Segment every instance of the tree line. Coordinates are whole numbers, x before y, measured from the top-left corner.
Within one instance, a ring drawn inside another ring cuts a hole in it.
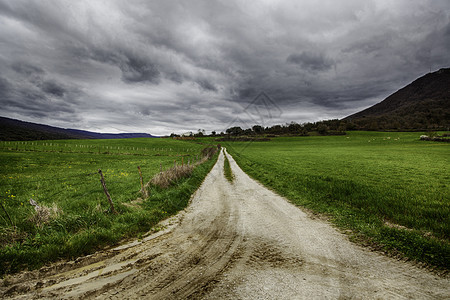
[[[437,118],[427,115],[422,115],[419,119],[415,113],[412,117],[384,116],[360,118],[354,120],[348,119],[335,119],[312,122],[301,123],[293,122],[280,125],[267,126],[255,125],[250,128],[243,128],[239,126],[234,126],[227,129],[223,132],[218,132],[214,131],[208,136],[234,137],[247,136],[293,135],[294,136],[323,135],[345,135],[347,131],[355,131],[359,130],[370,131],[425,131],[448,130],[448,123],[443,121],[443,118]],[[195,133],[191,133],[191,137],[198,137],[207,136],[204,129],[200,129]],[[180,135],[172,133],[171,136],[176,137]]]

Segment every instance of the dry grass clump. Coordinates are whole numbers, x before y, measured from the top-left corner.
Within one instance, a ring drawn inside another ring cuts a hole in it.
[[[202,148],[202,157],[207,157],[205,158],[209,159],[214,156],[214,155],[218,150],[220,146],[211,146],[207,147],[206,146],[203,150]]]
[[[165,171],[161,172],[157,174],[151,179],[150,183],[155,186],[158,186],[162,188],[166,188],[168,187],[174,182],[181,178],[185,177],[190,176],[194,168],[194,165],[177,165]]]
[[[58,207],[56,203],[53,203],[51,207],[37,205],[33,205],[35,209],[34,213],[28,220],[32,223],[39,227],[41,227],[45,224],[58,217],[62,212],[62,210]]]
[[[163,188],[167,188],[168,187],[179,179],[190,176],[197,165],[201,164],[207,160],[213,157],[216,152],[218,151],[218,147],[213,146],[209,146],[202,150],[202,158],[198,162],[194,163],[190,163],[182,165],[177,165],[165,171],[159,173],[155,175],[145,187],[147,190],[149,184]]]

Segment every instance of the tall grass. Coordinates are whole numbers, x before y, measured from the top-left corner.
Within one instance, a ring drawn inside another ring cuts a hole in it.
[[[176,182],[180,179],[191,175],[196,166],[197,166],[212,158],[216,153],[218,149],[215,147],[206,147],[202,149],[202,155],[201,159],[196,162],[188,160],[187,164],[184,164],[184,160],[181,165],[175,165],[171,168],[167,169],[166,171],[162,171],[155,175],[149,182],[146,186],[147,189],[150,184],[162,188],[167,188],[171,185]]]
[[[252,176],[297,204],[331,216],[334,222],[342,228],[352,229],[354,233],[353,238],[370,244],[386,251],[401,253],[405,256],[448,270],[450,259],[450,208],[449,169],[449,144],[419,141],[419,133],[350,132],[348,136],[330,137],[312,137],[278,138],[266,143],[230,143],[229,150],[242,168]]]

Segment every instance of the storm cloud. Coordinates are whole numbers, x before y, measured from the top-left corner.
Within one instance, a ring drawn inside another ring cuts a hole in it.
[[[376,103],[418,77],[450,65],[450,4],[447,0],[373,1],[262,1],[118,1],[46,1],[0,0],[0,102],[2,116],[57,126],[105,132],[148,132],[154,134],[167,134],[201,129],[221,131],[231,124],[244,127],[258,124],[266,126],[294,121],[299,123],[346,116]],[[268,97],[262,102],[257,98],[262,92]]]
[[[334,64],[333,60],[326,57],[320,53],[307,52],[303,52],[299,54],[292,54],[287,58],[287,62],[300,65],[299,66],[303,69],[311,71],[326,71],[330,69]]]

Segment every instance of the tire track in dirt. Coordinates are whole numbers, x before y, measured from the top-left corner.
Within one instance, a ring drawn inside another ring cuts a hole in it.
[[[220,155],[217,163],[193,197],[189,207],[178,215],[164,222],[167,228],[140,241],[136,241],[71,262],[56,264],[39,271],[24,272],[8,279],[8,284],[0,284],[0,297],[23,299],[56,298],[79,299],[271,299],[341,298],[396,299],[412,298],[421,299],[450,299],[450,281],[407,263],[388,258],[353,244],[326,222],[312,219],[295,206],[248,177],[237,165],[232,157],[228,156],[235,180],[230,184],[223,175],[224,150]]]

